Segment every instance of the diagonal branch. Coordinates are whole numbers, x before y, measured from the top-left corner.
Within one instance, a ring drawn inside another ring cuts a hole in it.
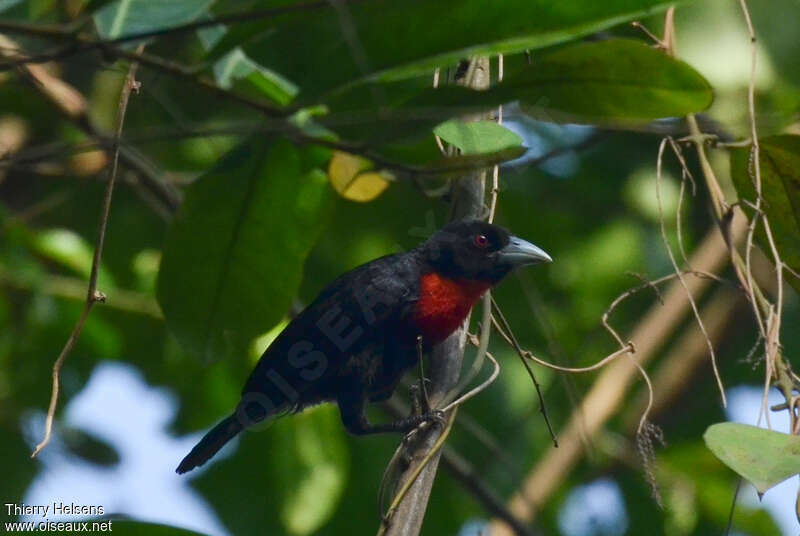
[[[53,365],[52,376],[52,391],[46,419],[44,438],[35,448],[30,457],[34,457],[46,447],[50,440],[54,416],[57,406],[60,383],[60,373],[62,366],[78,339],[80,335],[91,310],[96,303],[106,301],[106,296],[97,289],[97,281],[103,250],[106,230],[119,162],[120,150],[120,138],[131,91],[138,88],[138,84],[135,80],[137,64],[133,62],[130,66],[120,95],[117,114],[117,125],[112,147],[112,165],[102,204],[100,220],[84,309],[64,347]]]
[[[452,447],[445,445],[442,449],[441,464],[462,487],[478,502],[482,505],[487,513],[502,520],[510,525],[518,536],[533,536],[539,533],[514,517],[508,510],[502,499],[483,477],[479,469]],[[395,399],[390,399],[384,407],[389,414],[396,418],[401,418],[407,415],[410,409],[407,405]],[[461,413],[458,425],[471,433],[475,434],[475,430],[470,430],[463,425],[469,422],[467,414]],[[483,438],[478,434],[473,437],[479,441]],[[484,429],[483,433],[488,433]]]
[[[444,430],[439,427],[432,427],[410,447],[408,455],[410,460],[408,468],[400,477],[398,488],[405,491],[389,519],[385,520],[380,531],[388,536],[414,536],[419,534],[436,474],[441,452],[442,442],[450,426]],[[436,348],[432,356],[430,370],[430,393],[432,406],[437,407],[458,383],[466,341],[466,330],[463,326]],[[452,186],[453,197],[451,219],[479,218],[484,210],[485,171],[476,171],[454,182]],[[488,57],[472,59],[468,81],[471,87],[481,89],[488,87],[490,82]],[[457,407],[448,414],[448,421],[452,423]]]

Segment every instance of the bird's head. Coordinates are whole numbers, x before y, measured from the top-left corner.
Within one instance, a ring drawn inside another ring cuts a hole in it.
[[[502,227],[476,220],[463,220],[449,224],[432,235],[420,248],[428,263],[434,267],[438,273],[453,278],[487,281],[493,284],[498,282],[514,269],[521,266],[552,261],[551,257],[540,248],[522,239],[512,235]]]

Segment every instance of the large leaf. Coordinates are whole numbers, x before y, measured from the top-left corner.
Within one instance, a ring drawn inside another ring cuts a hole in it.
[[[168,235],[158,281],[157,295],[169,326],[186,350],[209,359],[223,357],[241,349],[254,337],[266,331],[285,315],[298,288],[305,258],[324,224],[329,205],[329,192],[325,173],[315,166],[322,164],[311,149],[302,151],[287,142],[271,142],[255,139],[242,145],[229,155],[213,170],[192,185]]]
[[[98,33],[102,38],[111,39],[127,35],[131,35],[163,28],[168,28],[190,22],[205,14],[215,0],[174,0],[164,1],[142,0],[117,0],[100,8],[93,16]]]
[[[796,272],[800,272],[800,136],[789,135],[761,138],[759,152],[762,198],[762,208],[769,219],[770,227],[782,260]],[[756,199],[754,183],[754,171],[751,166],[751,148],[734,149],[731,153],[731,173],[739,198],[754,204]],[[756,239],[768,258],[772,260],[771,250],[763,226],[758,225]],[[791,276],[788,281],[800,292],[800,281]],[[743,204],[743,208],[752,218],[752,209],[747,204]]]
[[[679,116],[700,111],[710,106],[713,98],[711,87],[705,79],[687,64],[639,41],[616,39],[604,41],[577,44],[559,49],[540,58],[531,65],[526,65],[511,76],[504,90],[508,96],[519,99],[524,109],[533,115],[546,120],[564,122],[615,122],[640,121]]]
[[[402,2],[390,0],[374,0],[369,2],[341,3],[340,7],[311,10],[258,23],[259,37],[248,41],[246,50],[254,60],[279,72],[299,85],[307,96],[358,80],[391,80],[430,73],[433,67],[453,65],[463,58],[479,54],[513,53],[546,46],[572,39],[664,9],[672,3],[661,0],[626,0],[554,2],[550,0],[510,0],[488,3],[481,0],[409,0]],[[253,28],[240,28],[243,36],[253,35]]]
[[[522,55],[506,58],[506,74],[503,81],[486,91],[477,91],[452,86],[439,90],[429,89],[402,103],[404,107],[428,110],[446,105],[463,110],[474,106],[477,110],[510,101],[519,101],[524,109],[542,119],[558,122],[610,122],[644,121],[667,117],[676,117],[703,110],[711,104],[713,96],[709,83],[690,66],[640,41],[625,39],[608,40],[572,44],[541,55],[529,64]],[[435,92],[444,90],[440,96]]]
[[[726,422],[712,425],[705,432],[704,439],[709,449],[724,463],[740,475],[752,483],[761,494],[786,479],[800,472],[800,437],[737,423]]]
[[[506,58],[507,71],[503,82],[485,91],[478,91],[454,85],[433,89],[428,79],[414,79],[384,83],[376,82],[358,85],[331,93],[325,102],[332,112],[321,120],[325,125],[347,138],[364,138],[373,143],[424,134],[440,122],[465,113],[477,113],[510,101],[519,101],[524,110],[541,119],[558,122],[581,123],[624,123],[682,116],[705,109],[711,104],[713,96],[708,82],[690,66],[638,41],[615,39],[611,40],[570,45],[542,55],[529,65],[522,55]],[[380,106],[375,106],[375,98],[380,98]]]

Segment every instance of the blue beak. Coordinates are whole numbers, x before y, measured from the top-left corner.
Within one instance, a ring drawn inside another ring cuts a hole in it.
[[[548,262],[552,262],[552,258],[544,251],[533,244],[515,236],[511,236],[510,241],[507,245],[498,251],[500,260],[514,267]]]

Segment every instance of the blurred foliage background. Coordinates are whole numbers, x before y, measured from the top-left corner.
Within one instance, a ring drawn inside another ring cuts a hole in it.
[[[291,313],[339,274],[378,256],[414,246],[448,220],[448,182],[455,180],[434,142],[433,128],[450,118],[504,104],[504,124],[519,136],[488,134],[458,165],[502,164],[496,221],[547,250],[556,262],[511,276],[494,294],[524,348],[568,368],[591,365],[618,348],[600,322],[610,303],[625,290],[673,271],[661,234],[656,189],[656,154],[663,135],[687,136],[681,116],[701,111],[701,127],[729,141],[748,139],[747,90],[750,77],[750,39],[737,1],[680,2],[675,14],[678,62],[663,54],[633,20],[661,36],[667,2],[504,2],[502,7],[478,2],[332,2],[310,7],[290,1],[0,0],[0,385],[2,502],[68,501],[104,505],[106,513],[213,534],[367,534],[379,526],[377,491],[384,468],[397,445],[398,437],[349,438],[333,406],[321,406],[244,436],[207,467],[181,478],[171,471],[202,431],[229,412],[250,369]],[[622,401],[536,512],[532,527],[541,534],[720,534],[726,530],[739,477],[707,451],[701,436],[709,424],[733,418],[756,424],[764,367],[752,314],[728,266],[711,290],[695,297],[712,330],[721,376],[733,404],[721,407],[707,352],[689,311],[659,343],[647,367],[654,379],[656,406],[649,419],[662,429],[666,445],[656,444],[655,463],[645,469],[634,437],[647,395],[642,381],[620,386]],[[552,446],[532,385],[514,352],[495,335],[489,347],[503,365],[498,381],[463,408],[447,445],[473,467],[484,484],[505,504]],[[799,134],[798,2],[775,0],[750,4],[757,39],[756,108],[760,135]],[[141,41],[147,45],[124,124],[121,161],[98,284],[109,300],[94,308],[64,368],[53,442],[33,461],[29,454],[42,435],[53,366],[83,307],[111,154],[108,147],[130,54]],[[477,534],[491,517],[481,500],[445,467],[440,469],[422,531],[426,534]],[[798,478],[766,495],[784,495],[771,514],[749,497],[744,483],[730,524],[737,535],[797,534],[792,508]],[[600,372],[576,375],[535,368],[557,433],[564,427]],[[716,227],[695,154],[687,149],[687,163],[698,183],[682,199],[682,246],[691,253]],[[470,54],[491,54],[493,90],[481,94],[445,84]],[[677,210],[682,174],[677,159],[666,157],[661,186],[664,225],[677,252]],[[623,303],[611,318],[624,339],[659,300],[647,289]],[[785,288],[782,351],[789,361],[800,351],[800,304],[793,289]],[[725,149],[709,153],[730,200],[737,199]],[[130,39],[124,37],[233,14],[252,13],[218,24]],[[154,525],[119,523],[128,533],[174,532]],[[770,279],[767,257],[754,251],[755,274]],[[504,53],[505,79],[498,84],[497,53]],[[440,68],[442,91],[431,88],[433,68]],[[50,59],[48,63],[23,63],[20,54]],[[663,506],[651,494],[650,478],[657,482]],[[275,6],[289,6],[282,14],[264,15]],[[389,418],[373,407],[373,420]]]

